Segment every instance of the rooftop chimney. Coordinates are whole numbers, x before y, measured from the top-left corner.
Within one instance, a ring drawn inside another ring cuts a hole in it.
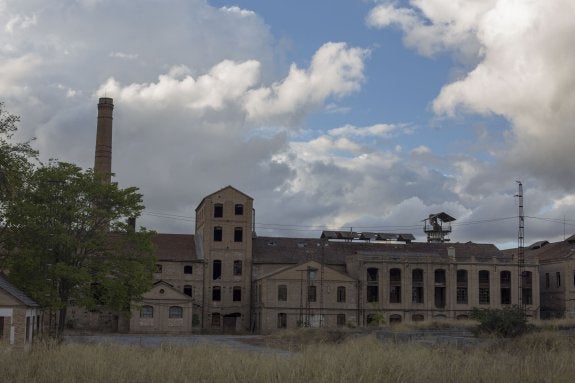
[[[112,170],[111,171],[112,153],[112,131],[113,109],[113,99],[111,98],[103,97],[99,99],[98,107],[97,128],[94,171],[97,176],[101,178],[103,182],[110,183]]]

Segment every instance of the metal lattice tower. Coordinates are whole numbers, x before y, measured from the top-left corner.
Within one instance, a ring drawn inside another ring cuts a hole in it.
[[[523,187],[521,181],[516,181],[518,185],[518,195],[517,193],[518,201],[518,247],[517,251],[518,273],[518,301],[521,308],[525,311],[526,309],[526,302],[524,302],[523,296],[524,262],[525,264],[524,253],[524,212],[523,207],[524,203],[523,198]]]

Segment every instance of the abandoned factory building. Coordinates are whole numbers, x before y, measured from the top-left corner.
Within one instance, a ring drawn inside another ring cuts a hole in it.
[[[309,327],[366,326],[371,324],[438,319],[466,319],[474,307],[493,308],[523,305],[531,317],[538,318],[540,302],[538,264],[536,258],[529,256],[520,264],[513,254],[506,254],[490,244],[450,243],[447,238],[453,218],[444,213],[430,215],[423,226],[429,241],[417,244],[412,234],[365,233],[326,231],[318,238],[258,237],[254,229],[254,199],[231,186],[227,186],[203,198],[196,210],[195,234],[158,234],[154,237],[156,262],[155,285],[134,308],[128,325],[131,332],[189,332],[194,330],[267,332],[278,328]],[[109,178],[111,172],[113,99],[101,97],[98,107],[98,122],[94,171]]]

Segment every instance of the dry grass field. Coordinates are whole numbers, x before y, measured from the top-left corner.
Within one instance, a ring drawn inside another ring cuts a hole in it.
[[[383,343],[368,335],[348,338],[311,332],[271,336],[271,342],[288,338],[292,343],[299,337],[307,339],[298,351],[289,354],[244,352],[233,349],[209,346],[144,348],[140,347],[71,344],[55,345],[37,345],[32,352],[0,352],[0,373],[2,382],[269,382],[521,382],[574,382],[575,373],[575,341],[555,331],[544,331],[527,335],[514,340],[490,339],[473,348],[461,349],[445,346],[429,346],[412,343],[397,344]]]

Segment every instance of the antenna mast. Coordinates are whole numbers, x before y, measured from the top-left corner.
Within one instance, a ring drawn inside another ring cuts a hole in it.
[[[521,181],[516,181],[518,185],[518,195],[517,193],[518,201],[518,249],[517,253],[518,269],[518,301],[520,306],[525,313],[526,307],[526,303],[523,298],[523,289],[524,265],[525,261],[524,256],[524,214],[523,205],[524,207],[523,198],[523,187]]]

